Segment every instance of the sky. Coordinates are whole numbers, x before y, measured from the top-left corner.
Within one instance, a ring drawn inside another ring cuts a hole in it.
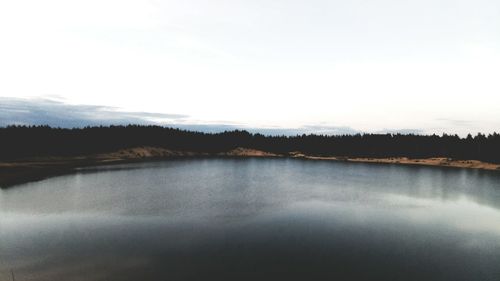
[[[500,131],[500,0],[421,0],[417,1],[383,0],[326,1],[270,0],[190,0],[168,1],[120,0],[53,1],[1,0],[0,5],[0,111],[0,123],[27,123],[76,124],[89,121],[105,124],[129,121],[185,126],[260,128],[264,130],[296,130],[338,133],[365,132],[470,133]]]

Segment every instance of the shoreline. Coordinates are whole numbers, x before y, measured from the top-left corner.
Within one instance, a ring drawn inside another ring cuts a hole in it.
[[[219,153],[209,153],[182,151],[177,151],[155,147],[137,147],[135,148],[124,149],[115,152],[75,157],[48,157],[36,159],[29,159],[6,162],[0,162],[0,188],[3,189],[15,186],[20,184],[42,180],[50,177],[73,173],[79,168],[89,167],[113,164],[121,164],[137,162],[165,160],[169,159],[218,157],[229,158],[251,158],[255,157],[274,158],[282,158],[335,161],[357,163],[391,164],[404,165],[474,169],[494,171],[500,171],[500,164],[487,163],[475,160],[456,160],[440,157],[421,159],[412,159],[404,157],[390,158],[360,158],[338,157],[329,156],[327,157],[306,155],[300,152],[293,152],[286,154],[277,154],[253,149],[243,148],[237,148],[227,152]]]
[[[115,152],[71,157],[45,157],[30,159],[23,159],[12,161],[0,161],[0,189],[6,189],[21,184],[37,181],[56,176],[74,173],[77,169],[89,167],[96,167],[105,165],[122,164],[151,161],[158,161],[172,159],[201,158],[226,157],[227,158],[272,157],[284,157],[280,155],[252,149],[242,148],[237,148],[227,152],[219,153],[192,152],[190,151],[178,151],[155,147],[138,147],[134,148],[123,149]]]
[[[320,160],[339,161],[357,163],[389,164],[402,165],[424,166],[435,167],[444,167],[468,169],[472,169],[494,171],[500,171],[500,164],[489,163],[476,160],[456,160],[442,157],[424,158],[417,158],[413,159],[405,157],[377,158],[373,158],[361,157],[357,158],[326,156],[311,156],[298,153],[290,156],[293,158],[316,160]]]

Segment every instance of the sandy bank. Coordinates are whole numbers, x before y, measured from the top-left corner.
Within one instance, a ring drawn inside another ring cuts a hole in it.
[[[305,155],[299,152],[294,152],[296,153],[291,153],[291,157],[296,158],[308,159],[315,160],[330,160],[337,161],[356,162],[369,163],[392,164],[417,165],[428,166],[454,167],[455,168],[481,169],[486,170],[496,170],[500,171],[500,164],[496,164],[483,162],[475,160],[457,160],[446,158],[440,158],[412,159],[404,157],[388,158],[358,158],[336,157],[325,157],[313,156]]]
[[[313,160],[322,160],[356,162],[371,163],[435,166],[476,169],[491,170],[500,171],[500,165],[473,160],[456,160],[445,158],[413,159],[405,158],[357,158],[335,157],[323,157],[306,155],[300,152],[293,152],[286,155],[282,155],[253,149],[243,148],[237,148],[227,152],[219,153],[206,153],[183,151],[177,151],[155,147],[137,147],[135,148],[124,149],[115,152],[76,157],[47,157],[36,159],[28,159],[9,162],[0,162],[0,187],[4,188],[22,183],[39,180],[49,177],[73,172],[77,168],[115,163],[123,163],[150,160],[179,158],[202,157],[286,157]]]
[[[176,151],[163,148],[153,147],[137,147],[133,148],[123,149],[115,152],[76,157],[44,157],[36,159],[26,159],[8,162],[0,162],[0,188],[4,188],[19,184],[43,179],[49,177],[73,172],[77,168],[109,164],[133,162],[149,160],[154,160],[195,157],[278,157],[279,155],[253,149],[241,148],[237,148],[227,152],[219,153],[205,153],[185,151]]]

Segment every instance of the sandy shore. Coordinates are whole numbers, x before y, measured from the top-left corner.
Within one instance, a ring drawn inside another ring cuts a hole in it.
[[[369,163],[392,164],[417,165],[428,166],[454,167],[455,168],[481,169],[484,170],[496,170],[500,171],[500,164],[496,164],[483,162],[475,160],[455,160],[447,158],[440,158],[412,159],[404,157],[390,158],[358,158],[336,157],[326,157],[310,156],[297,152],[291,154],[291,157],[296,158],[308,159],[315,160],[330,160],[337,161],[356,162]]]
[[[77,157],[47,157],[36,159],[27,159],[8,162],[0,162],[0,188],[6,188],[18,184],[35,181],[54,176],[71,173],[77,168],[103,165],[155,160],[196,157],[280,157],[280,155],[252,149],[243,148],[239,148],[223,153],[204,153],[184,151],[177,151],[155,147],[139,147],[133,148],[125,149],[110,153],[99,154]]]
[[[109,153],[77,157],[49,157],[37,159],[31,159],[8,162],[0,162],[0,188],[4,188],[19,184],[43,179],[49,177],[73,172],[77,168],[117,163],[137,162],[137,161],[195,157],[287,157],[312,160],[322,160],[356,162],[371,163],[434,166],[476,169],[491,170],[495,170],[500,171],[500,165],[473,160],[455,160],[444,158],[414,159],[404,158],[357,158],[335,157],[322,157],[306,155],[299,152],[294,152],[287,155],[281,155],[253,149],[243,148],[237,148],[228,152],[212,154],[195,152],[177,151],[154,147],[137,147]]]

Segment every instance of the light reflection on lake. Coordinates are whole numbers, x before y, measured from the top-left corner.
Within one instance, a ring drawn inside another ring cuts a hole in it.
[[[500,173],[473,170],[346,163],[284,159],[199,159],[133,164],[97,168],[0,191],[0,280],[10,280],[10,269],[14,271],[17,280],[259,280],[500,280]]]

